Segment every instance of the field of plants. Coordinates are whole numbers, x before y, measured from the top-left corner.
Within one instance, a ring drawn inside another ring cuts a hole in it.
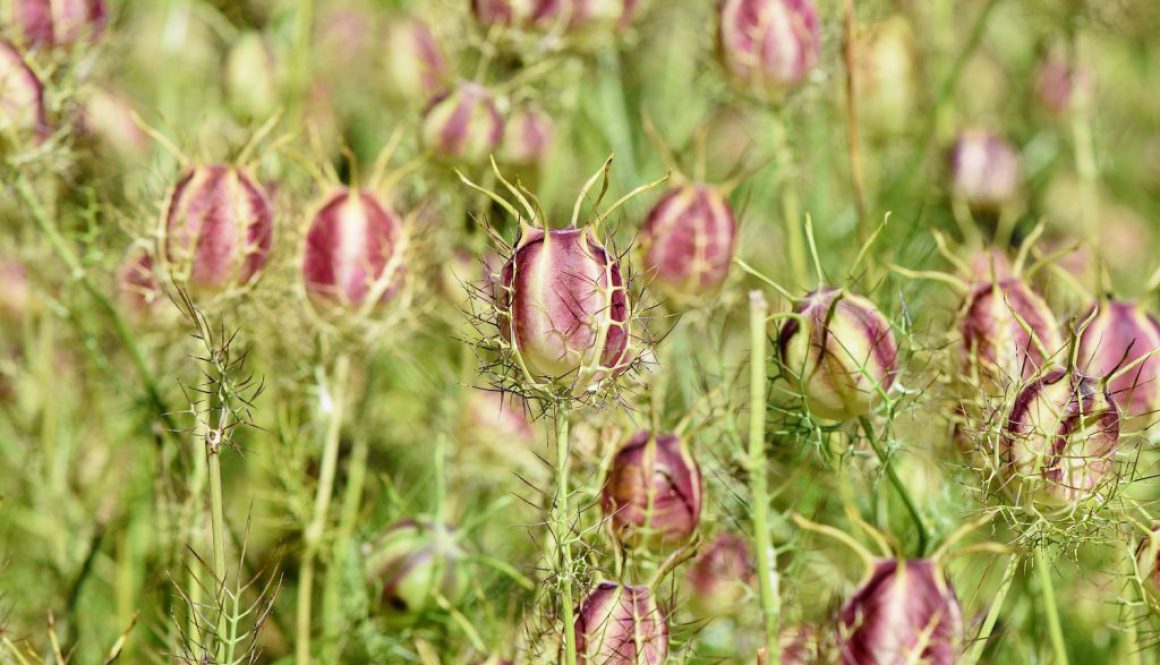
[[[483,665],[839,664],[844,665],[1157,664],[1160,656],[1160,100],[1160,3],[1143,0],[0,0],[0,664],[93,663]]]

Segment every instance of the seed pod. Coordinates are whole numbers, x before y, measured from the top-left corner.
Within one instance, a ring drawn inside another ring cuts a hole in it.
[[[970,130],[960,134],[952,149],[950,157],[953,194],[980,211],[995,211],[1015,200],[1022,184],[1022,172],[1018,153],[1012,145],[994,134],[978,130]]]
[[[1136,552],[1137,572],[1145,590],[1155,598],[1160,598],[1160,523],[1154,523],[1149,535],[1141,540]]]
[[[571,30],[592,33],[603,33],[613,30],[627,28],[633,21],[639,8],[640,0],[569,0],[568,5],[569,26]]]
[[[917,51],[913,33],[907,20],[898,15],[857,30],[852,46],[856,106],[859,119],[871,134],[894,135],[903,133],[912,123],[914,110],[919,94],[919,77]]]
[[[598,241],[592,227],[542,230],[525,226],[500,277],[497,302],[501,335],[511,347],[527,377],[538,383],[548,381],[567,382],[586,390],[589,383],[622,370],[628,363],[630,305],[626,287],[617,261]]]
[[[1092,98],[1093,84],[1090,70],[1082,66],[1069,64],[1067,60],[1056,53],[1045,58],[1041,64],[1037,76],[1035,89],[1037,101],[1052,116],[1063,116],[1071,110],[1088,104]]]
[[[273,228],[273,209],[265,193],[246,172],[235,167],[220,165],[194,167],[178,181],[170,194],[162,229],[162,259],[172,279],[189,287],[192,292],[213,295],[252,283],[268,260],[272,242]]]
[[[725,532],[718,535],[704,552],[700,554],[688,570],[687,577],[691,593],[691,608],[699,618],[708,619],[734,614],[739,610],[743,601],[751,594],[751,584],[754,574],[754,563],[746,540],[732,533]]]
[[[799,86],[818,62],[821,45],[817,12],[812,0],[724,0],[719,8],[718,57],[727,76],[740,91],[766,101],[778,102],[791,90]]]
[[[472,0],[472,10],[476,20],[484,27],[503,26],[519,28],[529,28],[539,23],[550,22],[559,15],[562,0]]]
[[[660,547],[680,544],[688,539],[698,526],[702,505],[700,468],[678,436],[671,434],[655,435],[647,430],[638,433],[616,453],[612,460],[602,491],[601,506],[619,540],[629,546]]]
[[[28,272],[24,263],[14,258],[0,258],[0,323],[4,326],[16,326],[23,320],[32,302]]]
[[[1002,252],[992,247],[974,252],[966,261],[969,271],[964,277],[968,279],[971,284],[977,286],[1007,279],[1014,276],[1013,267],[1008,257]]]
[[[1113,456],[1118,445],[1120,433],[1120,412],[1105,387],[1073,370],[1055,369],[1027,384],[1016,398],[1003,433],[1000,444],[1005,473],[1011,480],[1020,479],[1033,482],[1034,499],[1048,505],[1071,504],[1095,496],[1113,469]]]
[[[1078,360],[1078,366],[1085,374],[1100,378],[1114,376],[1108,387],[1111,395],[1124,417],[1137,420],[1148,420],[1160,406],[1160,323],[1137,302],[1112,300],[1099,303],[1089,310],[1079,321],[1087,323],[1081,332]]]
[[[115,92],[98,88],[89,92],[83,99],[78,124],[82,137],[103,157],[110,158],[122,164],[128,164],[142,159],[147,156],[151,146],[149,138],[133,120],[133,105],[127,100]]]
[[[450,603],[457,603],[466,593],[469,579],[464,567],[466,555],[457,541],[455,531],[448,526],[416,521],[407,519],[395,524],[371,547],[366,560],[368,581],[379,591],[380,608],[386,612],[405,614],[419,614],[436,605],[435,592],[439,593]]]
[[[273,48],[267,39],[259,32],[247,32],[238,38],[228,52],[225,60],[222,80],[227,103],[231,111],[241,119],[265,119],[276,111],[281,101],[281,74]]]
[[[676,187],[665,194],[651,210],[643,223],[640,239],[641,251],[649,279],[668,295],[679,302],[687,302],[719,287],[726,279],[732,259],[736,232],[736,224],[732,208],[720,192],[709,186],[691,183]]]
[[[422,122],[422,139],[425,147],[444,160],[455,162],[472,163],[482,162],[498,148],[504,135],[504,123],[493,94],[482,86],[474,83],[462,83],[453,91],[436,97],[428,107]]]
[[[14,26],[21,33],[24,44],[31,48],[60,46],[66,47],[86,36],[94,36],[99,33],[107,19],[108,12],[104,0],[0,0],[0,24]]]
[[[843,665],[862,665],[868,663],[922,663],[930,665],[951,665],[955,662],[962,639],[963,629],[961,610],[953,589],[945,577],[939,563],[930,559],[901,560],[883,559],[875,563],[869,578],[847,602],[840,612],[837,639]]]
[[[807,625],[799,625],[781,629],[779,636],[779,645],[781,650],[780,665],[813,665],[831,661],[823,656],[822,644],[817,630]]]
[[[449,68],[441,47],[427,23],[411,17],[394,20],[389,26],[385,45],[386,51],[385,69],[388,90],[397,99],[414,102],[416,106],[438,94],[444,89],[450,75]]]
[[[402,220],[374,194],[366,190],[344,189],[326,198],[315,214],[307,233],[303,261],[303,276],[307,293],[316,305],[355,309],[386,303],[398,292],[403,277],[406,240]]]
[[[545,113],[533,107],[527,106],[518,109],[507,118],[500,154],[501,160],[514,166],[529,167],[541,164],[550,150],[554,129],[551,118]]]
[[[605,581],[599,583],[583,600],[578,611],[575,626],[578,665],[661,665],[667,659],[669,635],[665,617],[648,588]]]
[[[1063,346],[1056,319],[1045,301],[1024,282],[1016,276],[975,286],[961,309],[958,326],[961,337],[960,356],[968,375],[977,376],[988,387],[1001,389],[1013,382],[1029,379],[1047,364],[1051,355]]]
[[[27,64],[17,49],[0,38],[0,141],[5,142],[6,137],[13,136],[23,138],[36,135],[43,135],[47,130],[47,123],[44,101],[44,86]]]
[[[792,383],[814,415],[831,420],[848,420],[868,413],[877,400],[892,386],[897,372],[897,346],[888,321],[868,299],[825,286],[809,295],[794,308],[796,316],[787,320],[781,329],[778,340],[780,358]]]
[[[164,296],[156,275],[152,256],[144,247],[136,246],[131,248],[117,275],[117,291],[119,299],[135,316],[144,317],[164,301]]]

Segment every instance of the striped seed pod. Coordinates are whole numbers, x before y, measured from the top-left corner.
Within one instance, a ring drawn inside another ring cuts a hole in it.
[[[800,85],[817,64],[820,54],[820,27],[816,8],[812,0],[725,0],[720,4],[717,48],[718,58],[730,82],[742,92],[769,102],[779,101],[790,91]]]
[[[418,106],[444,90],[451,73],[441,46],[427,23],[412,17],[396,19],[388,26],[385,44],[386,51],[385,64],[387,86],[390,93],[397,99],[414,102]]]
[[[717,289],[726,279],[733,257],[736,234],[736,221],[731,207],[721,192],[707,185],[690,183],[676,187],[665,194],[650,211],[643,224],[639,240],[644,264],[649,279],[667,295],[680,303],[693,301],[705,293]]]
[[[606,581],[599,583],[582,601],[578,611],[575,626],[578,665],[661,665],[667,659],[669,647],[669,634],[665,616],[648,588]]]
[[[737,612],[745,599],[750,593],[755,569],[755,565],[746,540],[735,534],[726,532],[718,535],[690,566],[687,573],[688,584],[691,592],[690,607],[699,618],[708,619],[729,615]]]
[[[504,133],[504,121],[493,94],[482,86],[474,83],[463,83],[450,92],[438,96],[431,102],[422,121],[421,134],[424,146],[438,157],[447,161],[472,164],[482,162],[495,152],[501,143]]]
[[[67,47],[87,36],[95,36],[100,32],[108,18],[108,10],[104,0],[0,0],[0,25],[13,26],[23,44],[30,48],[46,47]]]
[[[10,136],[19,139],[44,135],[47,130],[47,120],[44,99],[44,86],[14,46],[0,39],[0,154],[3,154],[3,145]]]
[[[678,436],[673,434],[655,435],[651,432],[642,431],[633,436],[613,457],[601,495],[601,506],[617,538],[627,546],[653,548],[677,545],[687,540],[698,527],[702,505],[701,471],[696,461]]]
[[[1056,319],[1046,302],[1021,279],[1009,277],[998,281],[977,284],[967,297],[960,312],[957,326],[961,337],[960,356],[967,374],[982,381],[985,388],[1001,390],[1009,385],[1029,379],[1047,365],[1051,357],[1063,344]]]
[[[1011,203],[1018,197],[1023,178],[1019,155],[1012,145],[995,134],[979,130],[968,130],[959,135],[950,153],[951,181],[952,193],[973,208],[982,211],[995,211]]]
[[[1160,406],[1160,349],[1160,322],[1143,308],[1142,303],[1131,301],[1111,300],[1095,304],[1080,321],[1086,323],[1080,332],[1078,367],[1085,373],[1094,377],[1113,377],[1108,387],[1113,398],[1125,418],[1132,419],[1132,425],[1145,426]]]
[[[515,110],[506,121],[504,135],[499,154],[501,161],[514,166],[528,167],[541,164],[547,156],[551,146],[554,130],[552,119],[544,112],[534,107],[526,106]]]
[[[455,531],[446,525],[423,522],[408,519],[395,524],[370,548],[366,558],[368,580],[378,591],[379,607],[383,612],[405,614],[419,614],[436,605],[436,592],[452,603],[457,603],[466,593],[469,580],[464,568],[466,555],[457,541]]]

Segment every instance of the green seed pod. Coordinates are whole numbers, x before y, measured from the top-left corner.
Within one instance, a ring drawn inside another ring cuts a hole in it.
[[[436,605],[435,595],[440,593],[449,603],[457,603],[467,591],[468,578],[464,566],[465,554],[456,539],[456,532],[447,525],[407,519],[395,524],[371,547],[367,557],[367,579],[378,590],[379,606],[384,613],[409,614],[420,614]]]

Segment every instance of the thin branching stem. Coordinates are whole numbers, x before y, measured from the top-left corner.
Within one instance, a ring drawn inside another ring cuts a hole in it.
[[[774,576],[776,555],[773,548],[768,520],[769,499],[767,481],[767,462],[765,452],[765,432],[767,381],[766,366],[766,321],[768,314],[768,303],[760,291],[751,291],[749,300],[751,353],[750,360],[750,413],[748,451],[748,470],[750,482],[755,555],[757,560],[759,590],[764,621],[767,662],[771,665],[780,665],[779,639],[780,599]]]
[[[873,425],[868,416],[860,416],[859,421],[866,438],[886,472],[887,476],[905,505],[915,524],[918,536],[917,553],[918,558],[925,556],[927,550],[928,536],[922,516],[909,492],[890,462],[889,457],[879,441]]]
[[[779,195],[782,202],[782,214],[789,262],[792,275],[792,285],[799,288],[804,287],[808,281],[806,251],[800,216],[800,205],[797,193],[792,182],[792,172],[795,167],[792,153],[788,141],[786,123],[781,110],[772,113],[771,134],[775,159],[778,165]]]
[[[556,468],[557,494],[554,506],[553,522],[558,551],[561,592],[561,611],[564,633],[565,665],[576,665],[577,656],[572,587],[573,565],[569,530],[569,477],[570,459],[569,430],[570,410],[566,402],[560,402],[555,411],[556,447]]]

